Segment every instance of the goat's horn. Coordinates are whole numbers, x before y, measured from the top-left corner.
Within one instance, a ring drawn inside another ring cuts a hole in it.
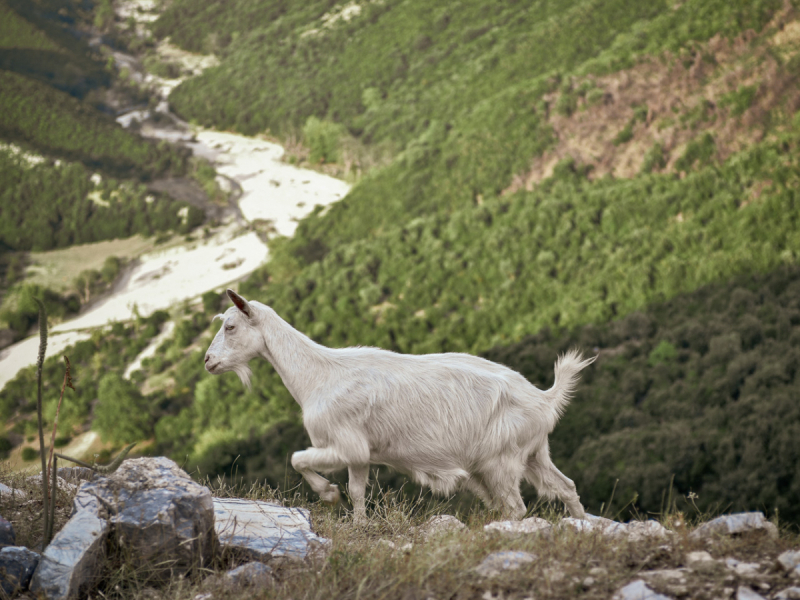
[[[239,295],[231,289],[227,289],[227,294],[237,308],[249,317],[251,314],[251,309],[248,301]]]

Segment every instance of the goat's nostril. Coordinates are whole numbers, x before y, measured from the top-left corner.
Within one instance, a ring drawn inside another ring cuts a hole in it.
[[[208,362],[210,358],[209,354],[208,356],[207,354],[204,359],[204,362],[207,363],[208,363]]]

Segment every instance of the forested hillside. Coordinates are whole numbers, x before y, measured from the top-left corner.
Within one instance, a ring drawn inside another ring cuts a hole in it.
[[[664,494],[695,492],[702,510],[763,509],[800,523],[797,411],[800,275],[800,164],[800,22],[795,2],[748,1],[496,3],[389,0],[364,4],[172,1],[153,29],[188,50],[217,53],[221,64],[181,84],[169,98],[183,117],[211,126],[302,141],[317,164],[338,160],[349,145],[390,154],[391,162],[363,174],[363,165],[348,164],[360,178],[346,199],[301,221],[293,239],[272,239],[270,261],[238,287],[245,296],[267,303],[296,327],[327,346],[372,345],[410,353],[458,351],[484,355],[518,369],[537,385],[547,387],[557,353],[572,345],[600,355],[551,438],[555,461],[577,483],[580,495],[592,512],[611,502],[614,509],[661,510]],[[93,426],[110,440],[154,439],[151,450],[179,457],[202,472],[267,479],[276,486],[295,481],[285,456],[306,444],[297,407],[270,366],[254,362],[254,390],[244,390],[234,374],[213,378],[202,370],[210,317],[227,305],[223,295],[206,294],[202,306],[187,311],[176,336],[127,383],[116,359],[96,368],[113,349],[94,339],[94,359],[83,346],[76,371],[91,390],[103,389]],[[5,415],[20,415],[34,374],[27,370],[1,394]],[[114,343],[139,347],[153,330],[143,323],[113,332]],[[61,377],[54,361],[48,365],[47,395],[51,413]],[[129,414],[145,415],[132,431],[115,428]],[[76,419],[91,419],[90,401],[82,399]]]
[[[147,90],[134,88],[130,82],[120,83],[108,46],[101,41],[90,46],[93,23],[102,21],[102,6],[78,1],[40,0],[33,2],[0,0],[0,203],[0,329],[11,328],[16,339],[26,334],[34,306],[28,297],[30,290],[23,280],[28,251],[42,251],[98,241],[171,231],[186,233],[204,221],[204,211],[165,195],[146,191],[145,183],[158,178],[181,176],[196,168],[190,164],[188,150],[146,139],[120,126],[114,119],[115,108],[105,103],[115,85],[114,99],[136,103],[147,99]],[[57,318],[78,310],[80,293],[65,295],[37,287]]]

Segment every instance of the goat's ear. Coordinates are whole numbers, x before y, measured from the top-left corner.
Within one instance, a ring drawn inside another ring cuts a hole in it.
[[[237,308],[242,312],[249,317],[252,316],[252,311],[248,301],[239,295],[231,289],[227,289],[227,294]]]

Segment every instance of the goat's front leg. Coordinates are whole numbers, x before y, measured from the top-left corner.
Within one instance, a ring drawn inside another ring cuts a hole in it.
[[[364,523],[366,520],[365,497],[365,493],[369,472],[369,464],[365,465],[349,466],[349,479],[348,490],[354,509],[354,523]]]
[[[332,448],[317,448],[311,447],[304,451],[299,451],[294,453],[291,460],[293,468],[299,472],[309,484],[314,492],[318,494],[323,502],[334,504],[338,503],[340,499],[340,493],[337,485],[331,483],[315,471],[333,471],[344,468],[346,464]]]

